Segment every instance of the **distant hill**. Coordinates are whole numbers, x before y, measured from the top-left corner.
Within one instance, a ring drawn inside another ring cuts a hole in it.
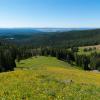
[[[30,34],[30,35],[34,33],[41,33],[41,31],[35,29],[29,28],[0,28],[0,36],[4,36],[4,35],[8,36],[15,35],[26,35]]]
[[[87,28],[0,28],[0,36],[4,36],[7,35],[5,36],[18,35],[29,35],[36,34],[39,33],[37,34],[43,33],[56,32],[65,32],[75,30],[84,30]]]
[[[87,30],[91,28],[38,28],[35,30],[38,30],[42,32],[66,32],[71,31],[74,30],[72,31],[77,30]]]
[[[96,45],[96,44],[100,44],[100,29],[80,29],[80,30],[78,30],[77,29],[75,30],[74,29],[69,31],[66,28],[67,31],[60,31],[58,32],[58,31],[55,32],[50,32],[50,31],[49,32],[46,32],[48,29],[36,29],[37,30],[33,29],[31,30],[31,29],[28,30],[28,29],[25,29],[25,30],[22,29],[19,29],[19,30],[18,29],[16,31],[14,30],[14,33],[13,33],[13,30],[10,30],[8,29],[9,31],[6,30],[6,32],[3,34],[4,31],[2,31],[2,33],[1,33],[2,35],[0,36],[0,38],[8,41],[9,40],[11,43],[17,43],[18,44],[32,45],[36,47],[41,47],[41,46],[50,46],[50,47],[73,47],[73,46],[85,46],[86,45],[87,46],[87,45]],[[6,34],[6,32],[9,32],[8,35],[3,35]],[[60,29],[57,29],[57,30],[60,30]],[[45,32],[42,31],[45,30]],[[10,31],[12,32],[10,33]],[[61,29],[64,30],[64,29]],[[24,31],[26,31],[24,32]],[[50,30],[50,29],[49,29]],[[51,30],[52,30],[52,29]],[[55,29],[54,29],[55,30]],[[30,30],[30,31],[29,31]]]

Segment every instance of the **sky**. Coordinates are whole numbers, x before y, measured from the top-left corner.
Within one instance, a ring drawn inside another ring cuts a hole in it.
[[[0,28],[17,28],[24,27],[33,28],[31,27],[38,28],[36,27],[45,28],[53,27],[58,28],[88,28],[100,28],[100,0],[0,0]]]

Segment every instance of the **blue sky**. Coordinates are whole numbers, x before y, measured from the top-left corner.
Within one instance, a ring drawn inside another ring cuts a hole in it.
[[[76,28],[85,27],[100,27],[100,0],[0,0],[0,27],[20,27],[69,27],[67,28],[72,27]]]

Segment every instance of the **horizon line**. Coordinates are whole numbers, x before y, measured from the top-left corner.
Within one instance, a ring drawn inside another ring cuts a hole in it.
[[[94,28],[95,29],[100,28],[100,27],[4,27],[0,27],[0,29],[8,29],[21,28],[28,28],[26,29],[30,28],[28,29],[36,28],[40,28],[44,29],[49,28],[59,28],[64,29],[65,28],[65,29],[69,28],[78,29],[76,28],[81,28],[85,29],[86,28],[93,29]]]

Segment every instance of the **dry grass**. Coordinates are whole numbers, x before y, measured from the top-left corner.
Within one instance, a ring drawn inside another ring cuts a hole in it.
[[[87,48],[94,48],[94,47],[98,50],[100,50],[100,45],[95,45],[91,46],[84,46],[79,48],[84,48],[82,49]]]

